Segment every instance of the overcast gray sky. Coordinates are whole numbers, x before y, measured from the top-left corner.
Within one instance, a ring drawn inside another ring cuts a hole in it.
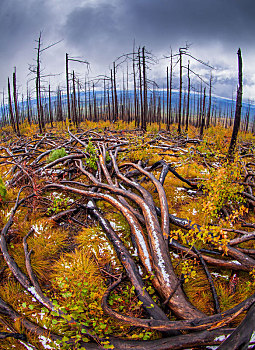
[[[237,76],[237,50],[240,46],[242,51],[244,68],[244,98],[255,99],[255,0],[249,0],[87,0],[0,0],[0,90],[7,87],[7,78],[12,75],[13,67],[16,66],[20,93],[25,92],[29,64],[33,63],[36,56],[36,40],[41,30],[44,46],[62,39],[63,42],[42,53],[42,64],[45,74],[56,73],[62,73],[57,79],[64,84],[65,56],[66,51],[73,56],[82,57],[91,63],[91,76],[109,73],[109,68],[115,58],[124,53],[131,52],[134,38],[137,46],[144,46],[160,59],[169,54],[171,46],[174,53],[187,42],[191,44],[189,52],[193,55],[209,63],[217,68],[213,71],[214,81],[214,93],[226,97],[231,97],[232,93],[236,94]],[[168,61],[163,59],[151,72],[152,78],[163,82]],[[209,71],[193,61],[190,66],[198,73],[208,76]],[[76,64],[72,64],[74,69],[83,74],[86,68]],[[53,85],[54,79],[50,78]],[[178,72],[176,67],[176,77]]]

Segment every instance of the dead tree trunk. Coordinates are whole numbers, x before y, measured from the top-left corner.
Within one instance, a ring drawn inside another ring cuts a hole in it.
[[[75,81],[75,77],[74,70],[72,74],[73,88],[73,121],[76,126],[78,126],[77,115],[77,111],[76,98]]]
[[[212,84],[212,75],[211,73],[210,79],[209,94],[209,99],[208,108],[207,115],[206,128],[208,128],[210,124],[211,112],[211,100]]]
[[[36,88],[37,106],[38,123],[39,125],[40,133],[43,133],[43,131],[45,128],[44,120],[43,116],[43,112],[41,102],[41,96],[40,71],[40,61],[41,43],[41,33],[40,33],[38,41],[37,54],[37,65],[36,74],[37,72],[36,79]]]
[[[139,75],[140,91],[140,124],[142,128],[144,115],[143,96],[142,81],[141,65],[140,48],[138,50],[138,61]]]
[[[204,88],[203,104],[202,109],[202,117],[201,122],[200,135],[200,139],[202,139],[203,135],[204,128],[205,124],[205,109],[206,93],[206,88]]]
[[[9,108],[10,118],[13,129],[15,133],[17,133],[14,117],[13,113],[12,104],[11,95],[10,86],[10,82],[8,77],[8,92]]]
[[[138,125],[139,121],[138,121],[137,104],[137,100],[136,83],[136,75],[135,58],[135,54],[134,49],[136,48],[133,48],[133,79],[134,89],[133,87],[134,93],[133,91],[134,95],[134,113],[135,123],[136,127],[140,126]]]
[[[147,111],[148,107],[147,98],[147,88],[146,71],[145,54],[145,47],[142,48],[143,66],[143,94],[144,102],[143,100],[144,111],[143,115],[142,124],[141,126],[142,130],[146,131],[147,125]]]
[[[66,78],[67,94],[67,107],[68,121],[70,125],[71,123],[71,117],[70,100],[69,84],[69,80],[68,63],[68,55],[66,52]]]
[[[49,97],[48,95],[49,103],[49,115],[50,119],[51,127],[53,127],[53,117],[51,103],[51,96],[50,83],[49,85]]]
[[[228,152],[228,158],[232,158],[235,149],[238,132],[240,127],[241,119],[242,99],[242,62],[241,49],[239,48],[237,53],[238,57],[238,71],[239,83],[237,91],[236,108],[235,114],[234,125],[232,135]]]
[[[116,78],[116,69],[115,62],[113,62],[113,77],[114,89],[114,93],[115,107],[115,111],[114,120],[117,121],[118,119],[118,99],[117,95]]]
[[[178,133],[181,133],[181,127],[182,109],[182,51],[183,50],[179,49],[179,61],[180,67],[179,88],[179,102],[178,119]]]
[[[14,68],[13,77],[13,94],[15,110],[16,121],[16,125],[17,135],[20,136],[19,123],[19,114],[17,98],[17,92],[16,75],[16,67]]]
[[[187,101],[186,118],[186,123],[185,130],[188,131],[189,117],[190,100],[190,67],[189,69],[190,65],[188,62],[188,84]]]
[[[111,122],[114,118],[115,114],[115,104],[114,100],[115,102],[114,97],[114,86],[113,77],[112,68],[111,71],[111,84],[112,100],[112,114],[110,120]]]

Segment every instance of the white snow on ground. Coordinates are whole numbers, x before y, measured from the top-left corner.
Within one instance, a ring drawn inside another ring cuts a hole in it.
[[[211,275],[212,275],[217,278],[219,278],[217,277],[223,278],[228,280],[229,278],[229,276],[227,275],[223,275],[216,272],[212,272]]]

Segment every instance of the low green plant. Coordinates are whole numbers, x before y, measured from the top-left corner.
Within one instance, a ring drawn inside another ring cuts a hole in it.
[[[6,187],[1,177],[0,178],[0,202],[4,201],[7,193]]]
[[[69,209],[70,207],[68,204],[68,198],[60,197],[54,197],[52,206],[48,208],[48,214],[56,214],[61,211],[64,210]]]
[[[59,149],[58,149],[51,151],[51,152],[48,157],[47,159],[47,163],[50,163],[67,155],[67,154],[64,147]]]
[[[97,159],[98,161],[97,154],[97,150],[91,141],[92,140],[90,140],[86,148],[86,152],[89,154],[89,158],[86,159],[86,163],[88,167],[94,169],[92,170],[97,170]]]

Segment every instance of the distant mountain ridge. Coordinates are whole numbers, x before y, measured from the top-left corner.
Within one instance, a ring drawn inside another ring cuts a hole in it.
[[[211,109],[217,113],[215,114],[227,115],[232,114],[234,117],[236,101],[228,98],[212,95]],[[163,105],[163,99],[164,101],[165,112],[166,112],[167,98],[167,94],[166,90],[157,90],[153,91],[148,91],[147,101],[150,106],[153,96],[155,96],[156,104],[157,105],[160,97],[161,108]],[[242,104],[242,114],[243,118],[248,113],[250,113],[250,120],[254,118],[255,114],[255,105],[244,101]],[[125,94],[125,100],[133,102],[134,100],[134,90],[129,90],[127,91],[119,90],[117,92],[119,106],[123,100],[122,98]],[[193,114],[198,110],[199,93],[190,92],[190,113]],[[171,105],[173,110],[177,108],[179,103],[179,90],[172,90]],[[94,95],[98,104],[104,103],[104,91],[96,91],[95,89]],[[36,114],[37,102],[35,98],[30,101],[30,107],[35,115]],[[27,101],[25,100],[22,102],[19,101],[18,105],[20,110],[24,110],[26,113],[27,105]],[[90,100],[92,104],[93,98],[92,92],[86,92],[86,100],[87,106]],[[67,106],[67,97],[64,93],[61,97],[62,108]],[[57,102],[58,96],[55,94],[51,96],[51,104],[53,108]],[[80,92],[80,99],[81,105],[85,106],[85,92]],[[42,98],[42,105],[47,108],[49,101],[48,97],[46,96]],[[182,94],[182,103],[187,104],[187,92],[183,91]],[[3,107],[7,112],[9,108],[7,104],[0,109],[0,116],[3,116]],[[209,97],[206,95],[206,111],[208,107]],[[106,105],[108,102],[108,98],[106,95]],[[141,95],[137,94],[137,98],[139,99]],[[111,100],[111,92],[110,94],[110,102]]]

